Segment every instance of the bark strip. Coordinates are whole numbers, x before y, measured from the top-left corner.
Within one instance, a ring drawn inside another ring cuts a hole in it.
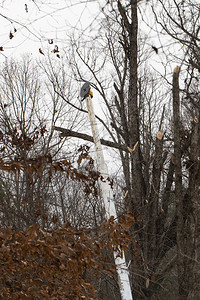
[[[177,266],[178,274],[179,288],[179,292],[180,296],[185,296],[184,285],[185,285],[184,278],[184,271],[183,256],[182,256],[184,249],[183,236],[184,232],[183,213],[183,200],[182,177],[182,171],[181,158],[182,154],[181,147],[181,137],[180,130],[181,126],[180,119],[180,106],[179,83],[179,75],[180,69],[178,66],[174,69],[173,78],[173,102],[174,134],[174,150],[175,162],[174,160],[175,166],[175,195],[176,199],[177,219],[177,226],[176,230],[177,238]]]

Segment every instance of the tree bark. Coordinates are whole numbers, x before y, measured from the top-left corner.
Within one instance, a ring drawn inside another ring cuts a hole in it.
[[[175,166],[175,196],[176,200],[177,220],[177,231],[176,229],[177,237],[177,266],[178,274],[179,288],[179,292],[181,299],[185,299],[187,296],[187,292],[184,287],[185,286],[184,277],[184,265],[183,261],[184,245],[183,241],[184,239],[184,233],[183,210],[183,197],[182,176],[182,172],[181,155],[182,157],[181,150],[181,138],[180,129],[181,125],[180,118],[180,106],[179,83],[179,75],[180,69],[178,66],[174,69],[173,78],[173,101],[174,133],[174,148],[175,162],[174,160]]]

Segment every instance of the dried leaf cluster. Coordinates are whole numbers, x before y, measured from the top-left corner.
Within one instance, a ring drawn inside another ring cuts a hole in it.
[[[121,218],[121,222],[117,223],[112,219],[104,223],[96,230],[92,230],[84,228],[80,229],[74,228],[69,224],[65,224],[60,228],[51,231],[43,229],[36,225],[32,225],[24,232],[15,232],[10,228],[0,230],[0,299],[7,299],[94,299],[96,294],[96,290],[92,284],[87,278],[86,274],[98,276],[102,272],[106,272],[113,275],[115,269],[113,262],[106,257],[103,257],[103,248],[116,249],[121,257],[122,251],[127,249],[129,241],[129,235],[127,230],[134,220],[133,216],[129,214]]]

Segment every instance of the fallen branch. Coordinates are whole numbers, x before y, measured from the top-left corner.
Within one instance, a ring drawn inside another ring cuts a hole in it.
[[[60,127],[54,126],[53,129],[60,132],[63,137],[74,137],[82,139],[87,141],[94,142],[92,136],[86,134],[80,133],[67,129]],[[113,142],[103,139],[100,139],[102,145],[104,145],[113,148],[122,150],[128,152],[128,150],[126,146]]]

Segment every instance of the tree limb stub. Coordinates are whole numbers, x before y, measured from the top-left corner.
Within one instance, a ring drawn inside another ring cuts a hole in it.
[[[86,134],[80,133],[67,129],[60,127],[54,126],[53,129],[60,132],[63,137],[74,137],[82,139],[90,142],[94,142],[92,137],[91,136]],[[103,139],[100,139],[101,143],[106,146],[120,150],[118,149],[120,149],[124,151],[128,152],[126,145],[122,145],[114,142]]]

